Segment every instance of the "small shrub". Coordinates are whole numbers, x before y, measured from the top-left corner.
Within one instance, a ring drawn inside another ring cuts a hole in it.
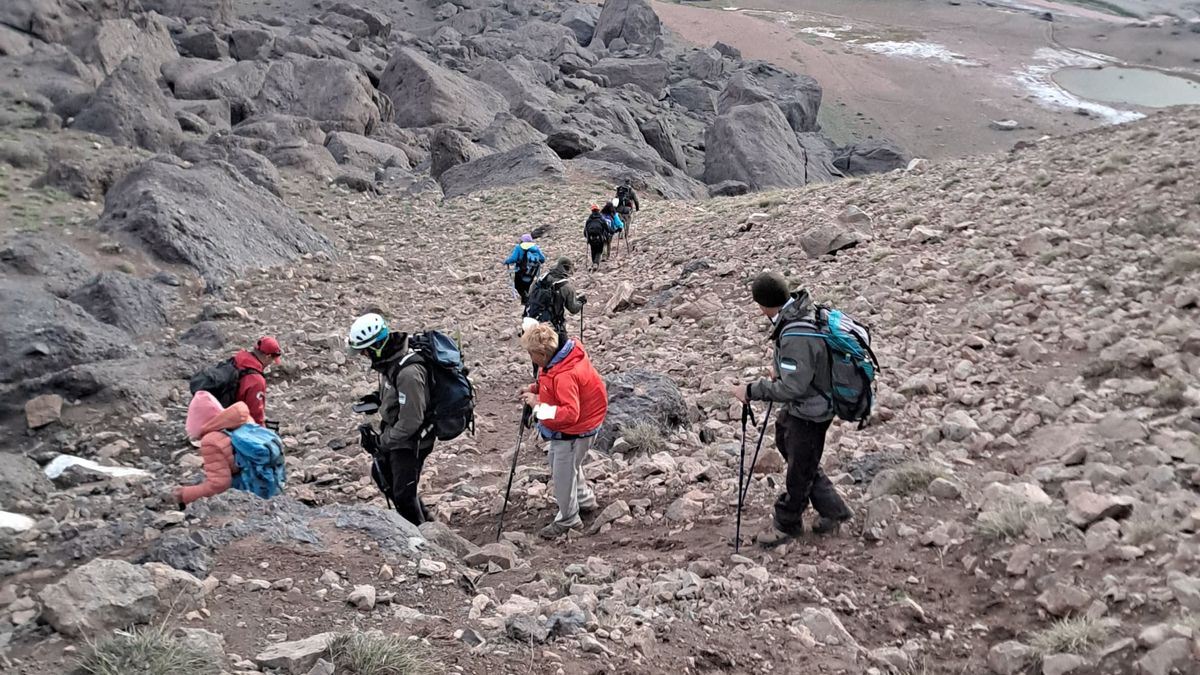
[[[630,451],[654,454],[665,449],[666,445],[662,430],[656,424],[644,422],[639,422],[621,430],[621,437],[628,443]]]
[[[329,645],[329,656],[338,673],[349,675],[421,675],[431,671],[423,649],[418,643],[397,636],[355,631],[337,636]]]
[[[1041,656],[1063,653],[1081,654],[1086,652],[1106,638],[1109,630],[1097,619],[1086,616],[1079,616],[1059,620],[1047,628],[1032,634],[1031,645]]]
[[[164,626],[157,626],[117,632],[91,645],[88,653],[79,663],[79,671],[87,675],[216,675],[221,672],[220,659],[222,655],[207,653],[172,637]]]
[[[940,466],[927,462],[906,462],[888,470],[885,474],[881,474],[880,479],[884,480],[883,493],[898,496],[906,496],[925,490],[931,482],[937,478],[943,477],[947,474]]]
[[[1015,500],[1011,500],[1000,505],[997,509],[981,513],[976,523],[976,534],[985,540],[994,541],[1015,539],[1025,534],[1031,524],[1052,519],[1052,514],[1046,507]]]
[[[1130,545],[1142,546],[1173,530],[1172,524],[1167,518],[1142,515],[1121,522],[1121,528],[1122,540]]]

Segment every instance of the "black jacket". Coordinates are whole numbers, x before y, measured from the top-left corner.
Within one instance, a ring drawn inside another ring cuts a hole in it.
[[[373,360],[372,368],[380,373],[379,396],[380,400],[381,430],[379,438],[379,449],[386,452],[407,451],[416,451],[420,448],[431,446],[436,438],[429,432],[426,420],[428,402],[428,371],[418,354],[409,348],[407,334],[393,333],[378,359]]]

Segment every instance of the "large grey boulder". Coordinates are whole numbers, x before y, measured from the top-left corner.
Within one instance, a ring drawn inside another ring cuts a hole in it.
[[[60,633],[73,637],[98,634],[103,631],[149,622],[158,610],[158,590],[149,571],[121,560],[97,559],[71,571],[59,582],[45,587],[38,594],[46,621]]]
[[[202,100],[218,99],[228,102],[232,112],[232,121],[236,123],[254,114],[255,107],[253,102],[262,90],[269,67],[267,63],[258,61],[227,62],[191,58],[183,58],[163,66],[162,73],[177,99]]]
[[[65,118],[74,116],[87,104],[99,83],[96,70],[85,63],[63,46],[38,44],[27,54],[4,57],[4,76],[0,78],[0,95],[8,99],[26,101],[34,115],[49,111]]]
[[[666,86],[669,69],[665,61],[654,58],[629,59],[625,58],[605,58],[588,68],[590,72],[605,77],[611,87],[619,87],[626,84],[633,84],[657,99],[661,96]]]
[[[0,5],[0,26],[7,26],[21,33],[33,36],[43,41],[57,43],[64,42],[79,30],[100,21],[117,18],[128,12],[128,2],[124,0],[100,2],[88,2],[76,0],[4,0]]]
[[[146,11],[155,11],[162,15],[184,19],[203,19],[211,23],[229,23],[238,18],[235,0],[140,0],[141,8]]]
[[[72,125],[74,129],[96,133],[111,138],[119,144],[143,148],[155,152],[168,151],[182,140],[182,132],[167,99],[156,82],[154,68],[137,57],[131,57],[124,62],[102,84],[85,107],[78,113]]]
[[[818,130],[817,116],[822,97],[822,91],[818,83],[809,76],[788,72],[766,63],[752,62],[746,70],[736,73],[731,77],[722,91],[718,103],[718,113],[723,114],[736,106],[768,101],[773,102],[780,108],[791,127],[797,132],[810,132]]]
[[[686,170],[687,166],[685,155],[671,123],[667,117],[660,115],[640,123],[640,131],[647,144],[658,152],[664,161],[678,168]]]
[[[730,180],[743,182],[755,190],[776,187],[799,187],[808,183],[806,158],[795,133],[775,103],[763,102],[750,105],[740,105],[717,117],[705,134],[705,160],[704,181],[710,185]]]
[[[563,10],[559,18],[559,23],[569,28],[574,32],[577,42],[581,45],[586,45],[590,43],[593,37],[596,25],[601,13],[601,8],[591,4],[572,4]]]
[[[629,45],[650,46],[662,33],[661,22],[647,0],[606,0],[596,23],[591,43],[606,46],[615,39],[620,38]]]
[[[347,132],[333,132],[325,138],[325,147],[339,164],[348,165],[361,170],[373,172],[380,168],[390,167],[411,168],[408,157],[401,148],[360,135]]]
[[[264,78],[262,87],[252,103],[256,113],[276,112],[314,119],[326,131],[346,131],[359,134],[370,134],[390,112],[390,105],[380,96],[358,66],[342,59],[332,58],[312,58],[295,54],[290,54],[280,59],[272,60]]]
[[[156,331],[168,322],[164,296],[158,285],[119,271],[110,271],[100,273],[71,293],[69,299],[100,321],[119,328],[134,336]]]
[[[508,109],[508,104],[502,95],[487,85],[435,64],[423,55],[410,48],[401,48],[396,50],[380,78],[379,89],[391,99],[396,123],[404,127],[424,127],[440,125],[463,127],[476,131],[486,128],[493,120],[497,112]]]
[[[272,194],[246,178],[231,165],[220,161],[186,167],[156,158],[137,167],[109,190],[98,226],[101,230],[122,235],[143,247],[152,255],[165,262],[192,266],[211,282],[219,282],[242,271],[286,262],[306,253],[329,252],[332,248],[329,242]]]
[[[367,27],[369,35],[386,39],[391,33],[393,26],[392,20],[382,13],[370,10],[355,4],[344,2],[339,2],[330,8],[330,12],[343,15],[363,22]]]
[[[686,59],[689,76],[700,81],[713,82],[719,81],[724,72],[725,64],[721,53],[715,49],[710,48],[693,51]]]
[[[23,502],[31,506],[43,503],[46,496],[54,487],[35,461],[23,455],[11,453],[0,453],[0,510],[16,510],[18,502]]]
[[[565,168],[560,158],[545,145],[537,143],[530,143],[505,152],[492,155],[450,168],[439,177],[446,198],[460,196],[481,190],[533,181],[559,181],[565,176]]]
[[[477,142],[487,146],[498,152],[504,152],[528,143],[540,143],[546,141],[546,135],[534,128],[528,123],[506,112],[498,113],[492,123],[475,137]]]
[[[127,57],[136,55],[155,73],[163,64],[178,59],[177,50],[163,19],[151,13],[130,19],[108,19],[90,25],[72,38],[72,49],[84,62],[94,65],[106,75],[112,74]]]
[[[530,103],[540,105],[550,105],[558,98],[545,83],[545,74],[539,74],[535,64],[522,56],[515,56],[503,63],[493,59],[485,59],[469,73],[471,78],[487,85],[502,95],[508,103],[507,109],[515,108],[523,103]]]
[[[229,57],[229,45],[225,38],[212,30],[203,29],[196,32],[187,34],[176,38],[178,50],[184,56],[213,60],[219,60]]]
[[[267,157],[253,150],[230,143],[228,136],[216,136],[208,143],[185,143],[177,149],[178,156],[190,162],[207,162],[217,160],[227,162],[235,167],[243,176],[277,196],[282,196],[281,187],[282,180],[279,172]]]
[[[668,376],[641,369],[636,369],[606,377],[606,385],[609,399],[608,412],[604,425],[593,446],[599,451],[604,452],[610,449],[613,443],[623,430],[638,424],[650,424],[665,432],[690,424],[688,405],[678,385]]]
[[[833,154],[833,165],[846,175],[855,176],[904,169],[912,158],[901,148],[890,140],[870,140],[840,148]]]
[[[669,99],[689,111],[700,114],[711,114],[717,111],[717,96],[718,92],[707,84],[696,80],[687,79],[671,86],[669,92]]]
[[[471,162],[491,154],[489,150],[478,145],[460,131],[448,128],[443,128],[436,133],[431,145],[431,156],[430,175],[436,179],[452,167]]]

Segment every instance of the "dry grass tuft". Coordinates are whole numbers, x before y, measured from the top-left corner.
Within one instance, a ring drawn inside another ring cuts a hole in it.
[[[946,471],[935,463],[917,461],[904,463],[887,470],[879,475],[876,479],[885,481],[882,489],[884,494],[899,496],[906,496],[925,490],[932,481],[947,475]]]
[[[1061,653],[1081,654],[1085,653],[1105,639],[1109,632],[1106,626],[1097,619],[1086,616],[1078,616],[1059,620],[1047,628],[1033,633],[1030,645],[1042,656]]]
[[[222,655],[207,653],[172,637],[164,625],[117,632],[90,645],[89,651],[79,664],[79,672],[89,675],[216,675],[221,672],[220,659]]]
[[[620,437],[624,439],[629,446],[629,450],[633,452],[640,452],[648,454],[654,454],[666,449],[666,440],[662,430],[654,423],[640,422],[621,429]]]
[[[329,656],[339,674],[352,675],[422,675],[432,672],[432,667],[421,644],[393,635],[385,635],[380,633],[355,631],[337,636],[329,645]]]

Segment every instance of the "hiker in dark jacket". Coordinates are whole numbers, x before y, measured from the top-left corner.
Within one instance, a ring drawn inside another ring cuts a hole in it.
[[[633,218],[633,213],[640,210],[640,204],[635,192],[631,184],[631,179],[626,177],[616,189],[616,197],[618,201],[618,205],[617,210],[620,215],[626,229],[626,237],[629,233],[629,228],[632,224]]]
[[[505,266],[513,269],[513,284],[522,305],[526,305],[530,287],[537,277],[541,266],[547,259],[533,239],[532,234],[522,234],[521,240],[513,249],[510,255],[504,262]]]
[[[750,401],[772,401],[781,404],[776,419],[776,443],[787,464],[785,491],[775,501],[773,527],[757,536],[761,546],[775,546],[803,534],[803,515],[810,502],[819,516],[811,531],[818,534],[833,532],[852,517],[852,513],[820,467],[827,431],[835,414],[830,399],[823,393],[831,390],[831,377],[828,347],[821,337],[796,335],[783,336],[786,327],[798,321],[813,321],[814,307],[806,290],[790,293],[786,280],[779,273],[762,273],[752,283],[752,294],[762,313],[772,321],[771,339],[775,343],[774,378],[762,378],[750,384],[734,386],[733,396],[744,404]]]
[[[573,262],[565,256],[559,258],[552,270],[536,282],[531,292],[522,325],[522,333],[539,322],[550,323],[561,336],[564,342],[567,338],[566,313],[579,314],[588,300],[584,294],[576,292],[569,280],[574,268]],[[539,287],[544,287],[547,292],[544,302]]]
[[[598,205],[592,203],[590,213],[585,223],[584,234],[590,250],[592,269],[597,269],[605,254],[612,236],[611,222],[605,219]]]
[[[623,221],[617,210],[618,200],[615,198],[605,203],[600,212],[609,226],[609,236],[605,242],[603,253],[602,260],[608,260],[610,256],[610,251],[612,239],[620,234],[624,227]]]
[[[374,449],[367,448],[380,463],[380,470],[391,486],[390,498],[400,515],[415,525],[431,520],[431,515],[418,496],[418,487],[424,463],[433,450],[436,439],[426,417],[429,401],[428,370],[421,356],[409,347],[408,334],[400,332],[390,332],[382,316],[373,313],[361,316],[352,324],[347,342],[350,347],[369,359],[373,370],[379,373],[379,412],[381,416],[381,428],[374,441]]]

